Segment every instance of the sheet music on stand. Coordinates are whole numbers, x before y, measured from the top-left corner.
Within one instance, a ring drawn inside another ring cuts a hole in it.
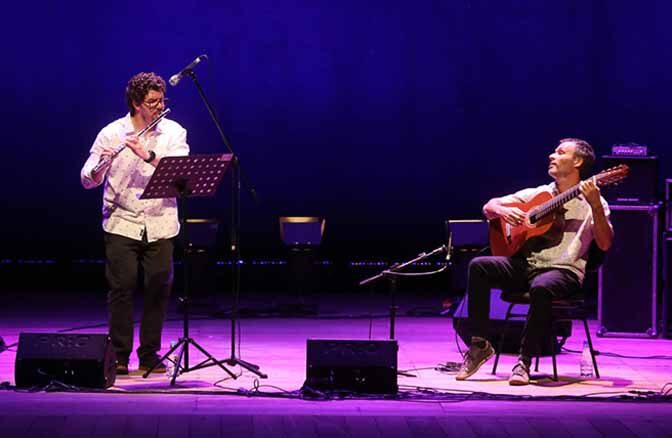
[[[214,195],[231,161],[233,154],[204,154],[174,157],[162,157],[140,199],[148,199],[178,197],[184,196],[193,197],[208,197]]]

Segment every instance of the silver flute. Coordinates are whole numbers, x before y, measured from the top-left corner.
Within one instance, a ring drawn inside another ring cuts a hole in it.
[[[111,155],[101,158],[97,165],[93,169],[92,173],[98,173],[108,165],[119,153],[123,151],[127,144],[123,143],[116,147],[113,151]],[[138,138],[154,127],[171,111],[170,108],[167,108],[159,114],[153,121],[144,128],[137,133],[136,135]]]

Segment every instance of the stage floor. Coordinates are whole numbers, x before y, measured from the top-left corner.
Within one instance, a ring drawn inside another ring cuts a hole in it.
[[[503,354],[496,376],[491,374],[492,360],[467,382],[454,381],[454,373],[439,370],[441,363],[461,361],[450,317],[398,317],[396,327],[399,369],[412,373],[414,377],[398,376],[401,396],[396,400],[355,398],[343,400],[305,400],[297,396],[305,379],[307,339],[369,339],[370,322],[372,339],[385,340],[389,332],[388,320],[380,315],[374,318],[241,318],[238,357],[259,365],[268,378],[262,379],[237,367],[228,367],[239,378],[233,379],[216,366],[180,375],[173,388],[164,374],[144,379],[135,371],[129,376],[118,376],[114,387],[104,392],[42,392],[0,391],[0,429],[2,436],[158,436],[508,436],[672,436],[672,404],[651,399],[672,386],[672,341],[666,339],[594,338],[595,348],[602,353],[597,359],[602,379],[583,380],[579,376],[579,354],[566,352],[558,356],[559,382],[551,381],[552,365],[550,357],[543,357],[531,386],[510,387],[507,380],[516,356]],[[62,306],[32,306],[14,303],[1,311],[0,334],[9,345],[17,341],[20,332],[55,332],[78,327],[88,327],[68,333],[105,333],[105,310],[98,297]],[[191,320],[189,335],[219,360],[231,356],[230,320],[197,317]],[[172,311],[164,331],[163,351],[183,334],[180,316]],[[15,349],[0,353],[0,382],[14,383]],[[576,324],[566,348],[579,351],[584,339],[582,328]],[[190,364],[199,363],[203,357],[192,346]],[[137,368],[137,358],[131,358],[131,370]],[[349,306],[353,307],[352,297],[344,296]],[[596,322],[591,322],[591,331],[595,334]],[[631,398],[642,393],[640,401]]]

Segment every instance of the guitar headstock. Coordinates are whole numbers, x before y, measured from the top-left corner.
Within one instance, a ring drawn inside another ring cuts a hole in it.
[[[627,177],[629,173],[629,166],[625,164],[621,164],[605,170],[596,175],[595,176],[596,184],[600,187],[604,187],[619,183],[621,181]]]

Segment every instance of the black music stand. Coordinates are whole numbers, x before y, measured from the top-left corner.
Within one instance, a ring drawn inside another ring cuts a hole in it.
[[[187,266],[189,247],[187,216],[187,197],[213,197],[233,157],[233,154],[210,154],[175,157],[162,157],[140,199],[171,198],[178,198],[179,209],[182,213],[180,221],[184,245],[184,286],[183,295],[180,299],[182,303],[183,312],[183,336],[157,362],[154,366],[144,373],[142,377],[147,378],[157,365],[166,360],[173,361],[169,356],[181,346],[174,369],[170,384],[174,386],[177,375],[209,366],[217,365],[234,379],[236,375],[210,354],[193,339],[189,335],[189,279]],[[193,367],[189,366],[189,344],[197,348],[207,359]]]

